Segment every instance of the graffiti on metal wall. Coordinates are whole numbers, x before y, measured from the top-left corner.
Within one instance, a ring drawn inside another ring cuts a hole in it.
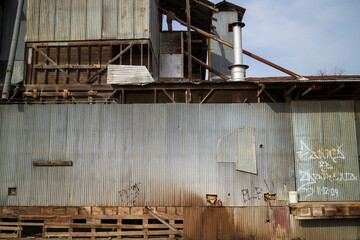
[[[263,190],[259,187],[255,187],[254,189],[250,189],[246,188],[247,189],[242,189],[243,202],[246,203],[251,200],[262,200],[263,198]]]
[[[140,194],[140,190],[139,185],[142,183],[138,182],[140,183],[136,183],[127,188],[123,189],[120,191],[119,192],[120,198],[122,203],[133,205],[131,206],[136,206],[136,201],[138,197]]]
[[[313,140],[311,140],[311,147],[302,141],[300,143],[300,150],[296,151],[295,155],[299,169],[298,171],[300,178],[299,180],[300,184],[298,188],[298,193],[305,193],[305,200],[312,195],[338,197],[339,195],[339,189],[344,187],[344,184],[349,181],[358,181],[358,176],[351,172],[347,172],[344,167],[346,156],[345,152],[343,150],[343,144],[338,143],[334,145],[327,142],[323,143],[316,139]],[[322,181],[328,181],[335,184],[333,187],[327,187],[323,186]]]

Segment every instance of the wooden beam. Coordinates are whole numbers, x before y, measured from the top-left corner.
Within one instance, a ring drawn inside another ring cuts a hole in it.
[[[106,64],[106,67],[114,62],[126,52],[134,45],[134,43],[130,43],[128,46],[112,59]],[[93,80],[107,68],[100,70],[91,77],[88,79],[87,83],[92,83]]]
[[[218,7],[217,9],[215,5],[213,6],[207,4],[199,0],[191,0],[193,1],[210,9],[216,12],[220,12],[219,11]]]
[[[108,66],[104,65],[100,65],[96,64],[92,65],[74,65],[70,64],[56,65],[46,65],[38,64],[33,66],[34,69],[48,69],[52,70],[63,69],[83,70],[90,69],[104,69]]]
[[[342,84],[340,85],[336,88],[328,92],[328,95],[330,95],[336,92],[345,87],[345,84]]]
[[[202,100],[200,103],[201,104],[205,102],[206,100],[214,90],[215,89],[211,89],[208,93]]]
[[[145,205],[145,210],[151,215],[158,220],[163,224],[169,228],[174,231],[178,234],[182,236],[185,240],[190,240],[190,238],[185,235],[185,234],[174,227],[165,221],[153,212],[146,206]]]
[[[191,13],[190,0],[186,0],[186,6],[187,24],[187,50],[190,56],[189,58],[188,56],[188,78],[191,83],[192,80],[192,51],[191,44],[192,46],[191,37]]]
[[[58,64],[54,61],[44,53],[38,48],[35,46],[32,47],[41,55],[50,62],[55,65],[56,65]],[[64,71],[66,70],[60,69],[59,69],[66,77],[70,79],[76,83],[79,83],[68,74]]]
[[[222,78],[223,80],[228,81],[229,79],[230,78],[225,75],[219,72],[213,68],[209,66],[205,63],[193,56],[192,55],[192,59],[203,67],[207,69],[218,76]],[[184,53],[188,58],[189,56],[189,54],[188,53],[184,51]]]
[[[262,87],[261,88],[257,93],[257,98],[259,98],[262,93],[265,89],[265,84],[260,84],[258,85]]]
[[[296,89],[297,85],[293,85],[290,89],[287,90],[284,94],[285,97],[289,95],[292,91]]]
[[[173,103],[176,103],[174,99],[169,95],[165,89],[162,89],[162,90],[170,99]]]
[[[269,97],[272,102],[276,103],[276,100],[270,95],[271,94],[267,92],[269,91],[264,90],[264,93]]]
[[[315,88],[315,85],[313,85],[311,86],[304,91],[301,95],[302,96],[304,96],[308,93],[313,89]]]
[[[54,166],[73,166],[73,162],[71,161],[33,161],[33,166],[49,166],[47,167]]]

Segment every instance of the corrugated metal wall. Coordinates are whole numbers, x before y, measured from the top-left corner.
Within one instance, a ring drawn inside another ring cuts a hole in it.
[[[360,199],[358,154],[354,108],[354,101],[319,101],[315,102],[296,102],[292,103],[292,113],[294,137],[295,161],[296,165],[297,189],[301,201],[351,201]]]
[[[152,105],[16,105],[0,106],[1,121],[0,142],[0,206],[66,205],[83,206],[97,205],[110,206],[154,205],[183,206],[204,206],[206,193],[217,194],[224,206],[265,206],[264,193],[269,192],[277,194],[277,200],[287,200],[287,191],[295,189],[290,110],[290,104],[210,104],[205,105],[185,104],[158,104]],[[235,129],[245,127],[255,127],[255,144],[258,175],[237,171],[234,163],[218,163],[216,157],[218,140]],[[73,167],[32,167],[33,160],[70,160],[74,163]],[[7,196],[9,187],[17,187],[17,196]]]
[[[34,42],[41,41],[58,41],[114,39],[141,39],[150,37],[150,14],[155,11],[150,11],[150,0],[105,0],[101,1],[97,0],[28,0],[28,11],[26,41]]]

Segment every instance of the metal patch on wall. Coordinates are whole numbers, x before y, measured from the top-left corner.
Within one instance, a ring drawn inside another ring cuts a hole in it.
[[[234,162],[236,166],[236,170],[250,173],[257,174],[257,169],[255,147],[255,129],[252,127],[241,128],[235,129],[231,132],[218,140],[217,149],[217,162]]]

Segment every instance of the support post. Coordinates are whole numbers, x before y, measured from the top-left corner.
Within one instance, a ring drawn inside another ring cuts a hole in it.
[[[192,80],[192,56],[191,39],[191,13],[190,4],[190,0],[186,0],[186,5],[187,23],[187,52],[189,53],[188,62],[188,78],[191,83]]]

